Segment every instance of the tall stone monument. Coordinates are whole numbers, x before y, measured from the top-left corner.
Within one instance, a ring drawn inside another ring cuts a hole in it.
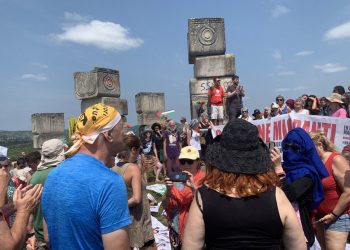
[[[208,90],[214,85],[213,80],[214,77],[219,77],[222,85],[225,91],[232,82],[231,78],[236,73],[235,62],[235,56],[232,54],[226,54],[224,18],[192,18],[188,20],[188,41],[189,63],[194,65],[194,78],[189,81],[191,118],[193,119],[199,117],[202,112],[210,113],[208,105]]]
[[[156,122],[159,122],[159,115],[156,114],[159,112],[164,112],[165,102],[164,93],[152,92],[141,92],[135,95],[135,101],[136,111],[138,115],[137,119],[138,123],[138,125],[151,125]]]
[[[40,149],[43,143],[47,140],[56,138],[61,139],[64,135],[64,113],[36,113],[32,115],[32,122],[33,144],[33,149]]]
[[[128,107],[127,100],[120,98],[121,92],[120,88],[119,71],[111,69],[95,67],[94,69],[88,72],[78,72],[74,73],[75,87],[75,95],[78,100],[82,100],[81,103],[81,112],[84,112],[86,108],[97,103],[103,103],[110,106],[115,107],[124,118],[124,122],[126,120],[125,116],[128,115]]]

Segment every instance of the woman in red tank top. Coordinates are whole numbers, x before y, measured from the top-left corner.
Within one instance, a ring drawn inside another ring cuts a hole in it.
[[[322,249],[345,249],[348,233],[350,230],[350,168],[346,159],[337,152],[333,143],[321,132],[314,133],[309,133],[314,142],[318,152],[328,171],[330,176],[322,180],[325,197],[324,201],[318,206],[316,216],[319,220],[317,221],[316,234]]]

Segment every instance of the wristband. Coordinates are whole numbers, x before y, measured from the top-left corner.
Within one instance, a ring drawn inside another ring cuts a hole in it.
[[[341,217],[340,216],[335,214],[332,210],[331,214],[337,218]]]

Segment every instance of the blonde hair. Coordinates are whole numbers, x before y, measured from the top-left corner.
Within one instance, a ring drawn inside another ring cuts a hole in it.
[[[323,147],[324,151],[329,152],[338,152],[335,145],[325,136],[323,132],[319,131],[315,131],[317,132],[310,132],[309,134],[311,138],[315,144],[317,143],[321,143]]]

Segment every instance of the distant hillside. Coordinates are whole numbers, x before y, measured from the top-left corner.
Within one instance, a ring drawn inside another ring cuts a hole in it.
[[[23,152],[28,153],[33,151],[34,149],[33,150],[32,132],[30,131],[0,131],[0,146],[4,146],[8,148],[8,157],[12,160],[16,159],[21,156],[22,151]],[[68,138],[68,130],[65,130],[64,135],[64,137]]]
[[[31,142],[32,140],[32,132],[30,131],[0,131],[0,145],[4,145],[16,143]]]

